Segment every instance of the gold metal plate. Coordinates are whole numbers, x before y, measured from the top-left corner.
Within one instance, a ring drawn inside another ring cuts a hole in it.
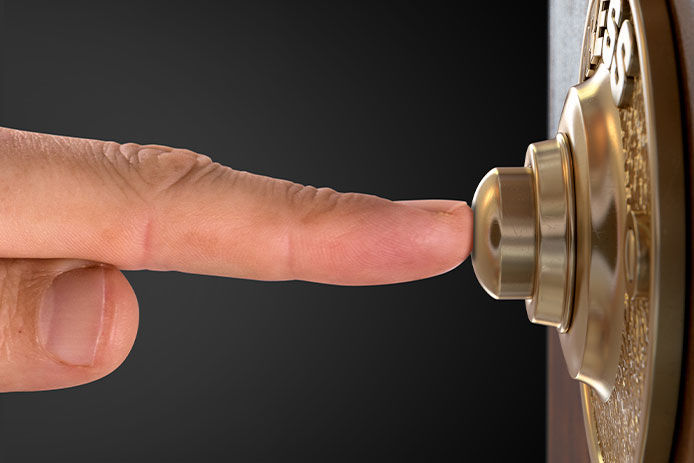
[[[610,69],[614,102],[619,112],[624,160],[624,183],[627,215],[623,255],[627,283],[624,295],[624,320],[614,389],[605,403],[593,389],[584,384],[581,391],[588,444],[593,462],[668,462],[673,436],[677,408],[681,363],[685,300],[685,214],[684,177],[681,123],[675,55],[670,22],[665,1],[593,0],[589,6],[583,43],[579,80],[584,81],[600,69]]]

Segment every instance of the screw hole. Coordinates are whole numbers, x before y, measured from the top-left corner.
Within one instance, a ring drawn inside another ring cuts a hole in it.
[[[490,243],[493,249],[498,249],[500,243],[501,235],[499,221],[495,218],[491,224],[489,239],[490,239]]]

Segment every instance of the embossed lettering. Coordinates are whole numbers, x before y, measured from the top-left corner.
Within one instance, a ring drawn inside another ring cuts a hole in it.
[[[623,0],[611,0],[609,5],[607,17],[607,30],[604,37],[602,52],[602,58],[604,63],[609,67],[611,66],[618,37],[620,27],[622,23],[624,11],[623,4]]]
[[[628,20],[624,20],[619,32],[619,34],[610,71],[610,81],[613,100],[618,107],[622,107],[626,105],[630,102],[633,88],[633,76],[638,70],[638,58],[635,52],[635,41],[632,22]]]

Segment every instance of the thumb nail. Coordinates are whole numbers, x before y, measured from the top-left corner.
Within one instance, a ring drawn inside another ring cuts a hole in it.
[[[44,294],[39,311],[38,323],[39,339],[44,348],[61,362],[72,365],[91,366],[94,361],[98,341],[101,333],[105,301],[105,282],[104,269],[100,267],[73,269],[56,277]]]

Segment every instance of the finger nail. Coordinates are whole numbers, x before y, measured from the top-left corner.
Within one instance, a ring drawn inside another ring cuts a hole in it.
[[[449,200],[403,200],[399,201],[396,201],[397,203],[433,212],[451,213],[460,207],[467,206],[467,202],[463,201]]]
[[[103,267],[93,267],[72,270],[57,276],[44,294],[39,315],[39,338],[44,348],[62,362],[72,365],[89,366],[93,364],[97,345],[102,328],[103,315],[105,304],[105,280]]]

